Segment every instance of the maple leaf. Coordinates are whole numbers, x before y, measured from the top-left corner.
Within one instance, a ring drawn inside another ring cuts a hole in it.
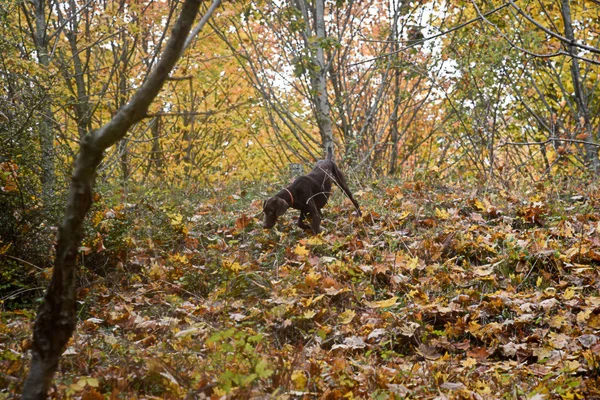
[[[300,245],[297,245],[294,249],[294,253],[300,256],[305,256],[309,254],[309,250],[304,246]]]

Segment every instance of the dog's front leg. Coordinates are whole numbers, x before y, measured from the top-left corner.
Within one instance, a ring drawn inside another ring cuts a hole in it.
[[[306,213],[305,212],[301,210],[300,212],[300,216],[298,220],[298,224],[296,225],[302,229],[311,229],[311,226],[305,223],[304,221],[306,217]]]
[[[311,200],[308,205],[309,205],[309,212],[311,216],[311,226],[314,233],[315,234],[319,234],[321,231],[320,227],[321,221],[320,213],[319,209],[315,206],[314,200]]]

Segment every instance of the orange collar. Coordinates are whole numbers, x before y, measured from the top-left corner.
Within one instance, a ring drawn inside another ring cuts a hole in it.
[[[294,202],[294,199],[292,193],[286,188],[283,189],[289,194],[291,200],[290,207],[293,206]]]

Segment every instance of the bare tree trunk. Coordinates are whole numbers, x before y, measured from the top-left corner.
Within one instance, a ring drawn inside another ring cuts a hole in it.
[[[568,51],[571,56],[571,73],[574,89],[574,93],[577,106],[578,123],[584,130],[587,135],[587,141],[591,143],[585,145],[585,159],[588,166],[596,175],[600,172],[599,168],[598,149],[594,144],[595,140],[590,120],[587,98],[583,91],[579,67],[579,63],[577,57],[577,47],[569,43]],[[570,0],[562,0],[562,6],[561,11],[563,19],[565,32],[565,37],[573,43],[575,39],[572,24],[570,4]]]
[[[55,186],[54,141],[52,110],[51,100],[48,97],[44,102],[41,108],[42,117],[39,125],[40,143],[42,156],[40,164],[42,171],[42,198],[47,212],[54,197]],[[50,58],[48,48],[47,23],[46,14],[46,0],[33,0],[32,3],[34,7],[35,26],[33,34],[39,62],[43,67],[48,68],[50,64]]]
[[[153,122],[151,129],[152,138],[151,161],[156,169],[156,174],[162,174],[163,167],[162,158],[162,154],[160,142],[160,127],[161,121],[158,115]]]
[[[71,28],[64,32],[69,42],[72,54],[73,66],[75,74],[74,75],[77,97],[77,101],[75,105],[75,112],[77,120],[78,131],[80,139],[84,137],[87,132],[91,129],[90,120],[91,122],[91,112],[84,74],[84,64],[81,59],[79,50],[77,45],[78,25],[78,20],[79,16],[74,14],[77,12],[77,5],[74,0],[69,0],[69,9],[67,17],[70,22]],[[59,9],[58,13],[62,24],[67,22],[62,18],[62,14]]]
[[[127,137],[125,136],[118,141],[117,146],[123,186],[126,184],[129,176],[129,154]],[[119,72],[118,79],[119,96],[117,98],[119,102],[119,108],[126,104],[127,81],[125,76],[127,69],[128,58],[123,56],[122,61],[123,63],[122,68]],[[124,47],[127,48],[127,39],[123,33],[123,39]],[[123,55],[127,54],[127,50],[123,50]]]
[[[400,100],[400,72],[398,58],[399,58],[398,51],[399,47],[398,22],[401,4],[397,5],[392,1],[392,6],[394,9],[393,23],[391,37],[393,58],[395,59],[394,72],[394,101],[392,114],[390,118],[391,126],[391,143],[392,147],[390,155],[388,172],[390,176],[396,173],[398,154],[399,131],[398,126],[398,121],[399,119],[398,112]]]
[[[82,224],[92,202],[92,194],[97,167],[103,159],[104,151],[125,136],[129,128],[145,116],[150,105],[162,87],[168,75],[181,55],[187,37],[199,8],[199,0],[186,0],[161,58],[146,81],[127,104],[104,126],[88,134],[81,140],[80,152],[76,158],[64,220],[59,229],[54,268],[50,284],[38,312],[34,327],[31,367],[23,391],[23,399],[45,399],[54,374],[58,366],[61,353],[72,334],[76,324],[76,306],[75,281],[77,257],[82,235]]]
[[[301,10],[305,23],[305,43],[314,55],[316,46],[316,52],[313,61],[316,66],[316,71],[310,71],[311,77],[311,84],[314,91],[313,101],[315,106],[316,118],[319,128],[325,158],[329,153],[334,154],[332,121],[331,118],[331,111],[327,93],[327,78],[328,68],[325,62],[323,43],[326,36],[325,30],[324,5],[324,0],[316,0],[315,25],[316,45],[311,40],[312,32],[310,25],[310,17],[308,11],[308,4],[306,0],[297,0],[297,4]]]
[[[325,30],[324,7],[324,0],[316,0],[316,34],[318,42],[317,46],[317,58],[318,72],[316,78],[316,101],[317,119],[320,129],[324,154],[325,158],[329,154],[334,154],[333,138],[333,134],[330,107],[327,91],[327,82],[326,80],[328,69],[325,63],[324,54],[322,43],[326,36]]]

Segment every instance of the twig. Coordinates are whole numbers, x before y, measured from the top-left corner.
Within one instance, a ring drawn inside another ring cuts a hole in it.
[[[591,146],[600,147],[600,144],[581,140],[574,139],[552,138],[544,141],[538,142],[505,142],[498,147],[503,147],[507,145],[521,146],[540,145],[545,145],[552,142],[567,142],[587,145]]]
[[[40,271],[44,271],[44,269],[20,258],[5,254],[0,254],[0,256],[2,256],[13,259],[20,262],[24,263],[37,269]]]
[[[321,192],[317,193],[307,199],[306,204],[308,204],[311,199],[321,194],[328,195],[332,193],[333,192]]]
[[[0,297],[0,301],[5,301],[11,299],[12,299],[27,292],[39,290],[40,291],[42,291],[46,288],[42,287],[34,287],[36,288],[23,289],[19,289],[12,292],[1,298]]]

